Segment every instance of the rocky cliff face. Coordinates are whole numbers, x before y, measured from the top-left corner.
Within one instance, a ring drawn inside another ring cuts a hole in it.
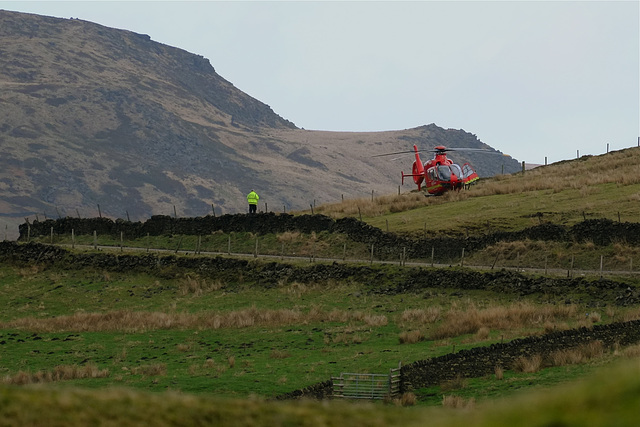
[[[371,159],[372,154],[406,148],[415,142],[430,140],[450,146],[485,146],[473,135],[463,131],[448,131],[433,125],[402,131],[363,133],[313,132],[301,129],[272,111],[269,106],[247,95],[217,74],[207,59],[151,40],[149,36],[109,28],[81,20],[53,18],[0,10],[0,178],[0,214],[3,220],[23,222],[25,216],[97,216],[99,204],[103,215],[118,218],[144,219],[153,214],[173,214],[194,216],[210,214],[212,203],[221,214],[245,211],[244,195],[254,187],[273,211],[308,208],[310,202],[326,203],[344,198],[363,197],[373,190],[382,195],[395,192],[401,165]],[[500,173],[503,159],[497,157],[496,164],[477,167],[483,176]],[[506,163],[505,173],[519,170],[516,160]]]

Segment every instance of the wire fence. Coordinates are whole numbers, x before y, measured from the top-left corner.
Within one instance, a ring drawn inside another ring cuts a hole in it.
[[[363,264],[393,264],[402,267],[463,268],[486,270],[506,269],[548,275],[572,277],[583,275],[591,276],[638,275],[640,271],[634,263],[633,253],[610,253],[610,247],[607,254],[594,250],[578,252],[574,254],[552,250],[546,252],[538,249],[520,254],[509,251],[498,252],[490,258],[482,250],[472,254],[462,248],[458,256],[443,256],[432,246],[430,256],[410,258],[406,247],[382,248],[375,245],[350,241],[346,238],[327,237],[297,233],[263,236],[249,232],[216,232],[205,235],[181,235],[147,236],[140,238],[130,239],[121,231],[118,236],[93,234],[76,236],[73,230],[70,234],[55,234],[52,227],[49,236],[39,236],[29,240],[47,244],[60,245],[80,250],[103,250],[183,255],[188,256],[225,256],[267,259],[296,262],[321,263],[343,262]]]

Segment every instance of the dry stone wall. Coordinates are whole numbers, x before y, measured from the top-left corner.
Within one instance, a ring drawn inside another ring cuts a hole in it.
[[[426,387],[440,385],[457,377],[468,378],[475,378],[493,374],[497,366],[507,370],[512,369],[516,360],[522,357],[528,358],[538,355],[542,357],[543,363],[555,352],[575,348],[594,341],[601,342],[606,349],[615,345],[626,346],[640,342],[640,320],[632,321],[556,332],[540,336],[535,336],[514,340],[510,342],[465,350],[430,359],[418,361],[404,366],[400,369],[400,393],[411,391]],[[276,399],[282,400],[308,398],[313,399],[324,399],[330,397],[333,391],[333,384],[330,380],[277,396]]]
[[[360,283],[368,293],[403,294],[416,295],[434,290],[469,289],[486,290],[516,296],[537,295],[556,298],[557,302],[578,303],[601,306],[610,304],[627,305],[640,303],[640,292],[627,284],[609,280],[561,279],[528,276],[508,271],[485,273],[461,269],[402,268],[395,266],[359,266],[337,263],[296,266],[285,263],[253,261],[222,257],[164,256],[153,254],[77,253],[56,246],[33,243],[6,242],[0,242],[0,263],[19,265],[39,264],[65,269],[95,268],[107,271],[142,271],[157,275],[174,277],[191,272],[221,280],[225,287],[233,287],[234,283],[265,288],[293,282],[322,284],[335,280],[349,280]],[[509,370],[517,358],[539,354],[545,357],[557,350],[574,347],[592,341],[601,341],[607,348],[616,344],[625,345],[640,342],[640,320],[551,333],[543,336],[519,339],[506,343],[466,350],[436,358],[415,362],[401,369],[401,392],[441,383],[456,376],[473,377],[491,374],[497,365]],[[331,395],[333,385],[330,380],[278,397],[285,399],[307,397],[322,399]],[[158,287],[146,290],[143,296],[171,289]]]
[[[72,229],[76,235],[86,234],[112,235],[115,239],[122,233],[129,238],[139,238],[148,235],[205,235],[216,231],[231,232],[251,232],[259,234],[280,233],[287,231],[344,233],[353,241],[373,245],[375,256],[380,259],[395,259],[404,249],[408,258],[428,258],[433,248],[441,259],[455,259],[459,257],[463,248],[468,252],[479,250],[501,241],[534,240],[561,241],[591,241],[598,245],[607,245],[613,242],[625,242],[632,245],[640,245],[640,223],[616,222],[607,219],[587,220],[570,227],[548,223],[544,223],[515,232],[487,232],[468,236],[425,238],[413,236],[402,236],[392,232],[387,232],[350,217],[335,220],[323,215],[299,215],[262,213],[254,215],[243,214],[186,218],[176,218],[168,216],[153,216],[145,222],[132,222],[119,219],[114,221],[107,218],[89,218],[85,219],[68,217],[55,220],[36,221],[19,225],[20,241],[26,241],[29,236],[48,236],[52,229],[55,234],[71,234]]]
[[[70,251],[56,246],[34,243],[5,242],[0,242],[0,261],[27,264],[42,263],[69,269],[92,268],[110,271],[138,271],[161,276],[175,276],[194,272],[202,276],[220,280],[230,286],[239,283],[265,288],[293,282],[321,284],[337,280],[348,280],[354,283],[360,283],[366,291],[372,294],[408,294],[417,295],[434,291],[469,290],[484,290],[506,294],[514,297],[543,296],[564,303],[578,303],[590,306],[602,306],[609,305],[628,306],[640,303],[640,290],[625,283],[606,279],[588,281],[583,278],[560,278],[533,276],[505,270],[486,272],[464,269],[404,268],[388,265],[361,266],[344,263],[315,263],[304,266],[290,264],[285,262],[270,262],[222,257],[160,255],[155,253],[136,254],[126,253],[90,252],[82,253]]]
[[[616,345],[625,346],[640,342],[640,320],[634,321],[604,325],[596,325],[591,328],[582,328],[564,331],[559,331],[540,336],[535,336],[514,340],[506,343],[464,350],[439,357],[415,362],[401,367],[401,392],[441,384],[456,377],[473,378],[493,374],[497,366],[507,370],[512,369],[516,361],[521,357],[528,358],[538,355],[542,357],[543,365],[547,363],[551,354],[560,350],[572,349],[590,342],[600,341],[606,349]]]

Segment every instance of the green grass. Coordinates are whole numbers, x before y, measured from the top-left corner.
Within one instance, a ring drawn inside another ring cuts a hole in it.
[[[369,295],[370,284],[355,279],[311,284],[283,283],[265,289],[246,279],[231,283],[167,270],[154,275],[133,272],[117,273],[92,269],[72,270],[53,267],[1,265],[0,272],[0,375],[5,380],[27,373],[51,372],[59,367],[94,365],[110,374],[106,377],[67,380],[36,386],[0,386],[0,425],[84,425],[101,423],[119,425],[345,425],[429,425],[508,426],[516,425],[635,426],[640,402],[640,366],[636,359],[623,364],[621,355],[607,351],[603,357],[582,364],[542,369],[535,373],[517,373],[506,369],[503,380],[491,375],[462,381],[458,386],[443,384],[415,391],[419,398],[417,408],[399,408],[392,405],[337,402],[272,402],[264,399],[317,383],[345,371],[384,373],[402,364],[544,331],[549,324],[535,323],[504,329],[491,329],[487,339],[466,333],[437,341],[429,338],[445,321],[447,311],[456,307],[461,313],[525,301],[538,307],[557,304],[547,295],[530,297],[453,289],[434,289],[414,294]],[[588,159],[517,176],[485,180],[469,191],[428,200],[425,207],[394,213],[386,206],[387,214],[364,214],[362,219],[384,230],[415,235],[426,233],[446,235],[483,234],[491,230],[517,230],[546,221],[570,226],[586,218],[607,218],[631,222],[640,216],[640,185],[628,172],[615,182],[596,182],[598,159]],[[566,274],[572,258],[576,269],[598,270],[600,257],[604,255],[604,269],[620,270],[618,279],[636,288],[636,276],[621,274],[640,262],[639,249],[619,242],[602,248],[589,243],[522,242],[501,243],[467,256],[464,264],[558,269],[548,274]],[[220,327],[129,324],[122,326],[99,327],[77,323],[64,329],[46,328],[55,321],[92,313],[121,317],[143,313],[171,316],[234,316],[251,310],[267,313],[290,310],[302,315],[292,320]],[[303,256],[296,263],[308,265],[311,256],[341,258],[347,244],[347,258],[369,259],[369,248],[338,235],[286,233],[258,236],[259,254]],[[231,253],[253,254],[257,236],[248,233],[202,235],[201,251],[227,253],[231,236]],[[637,315],[637,307],[577,307],[573,318],[555,320],[561,328],[591,325],[584,313],[598,313],[599,324]],[[198,236],[159,236],[128,241],[124,245],[194,252]],[[417,324],[400,320],[405,309],[439,308],[443,314],[435,323]],[[447,394],[475,403],[475,409],[458,410],[438,408]],[[419,329],[427,339],[413,344],[400,344],[400,333]],[[99,243],[119,247],[120,237],[99,236]],[[481,196],[485,186],[497,185],[506,190]],[[76,244],[93,245],[93,236],[76,236]],[[345,315],[343,320],[329,320],[326,315],[334,310]],[[364,315],[386,317],[386,323],[367,321]],[[54,243],[71,243],[70,236],[54,236]],[[577,289],[568,299],[579,300],[584,290]],[[324,313],[324,318],[303,317],[311,313]],[[49,243],[50,236],[38,240]]]
[[[512,396],[478,403],[472,409],[460,410],[418,407],[404,408],[388,405],[357,402],[273,402],[260,399],[222,399],[171,392],[162,394],[134,391],[129,388],[104,388],[96,391],[74,387],[12,387],[0,386],[0,416],[4,425],[37,425],[60,426],[107,425],[132,426],[144,424],[157,426],[230,425],[245,427],[264,426],[342,426],[346,424],[357,426],[421,426],[426,424],[438,427],[466,425],[471,427],[490,426],[494,427],[509,426],[611,426],[629,427],[637,425],[638,407],[640,403],[640,364],[635,360],[616,364],[612,367],[598,371],[587,380],[559,386],[543,387],[526,393],[512,392]],[[514,384],[509,377],[502,382]]]
[[[363,216],[363,221],[386,231],[388,221],[390,231],[406,234],[424,235],[425,225],[428,234],[440,234],[459,235],[485,233],[491,230],[514,231],[540,224],[540,218],[531,215],[541,212],[543,221],[570,226],[585,219],[606,218],[618,221],[618,212],[622,221],[636,222],[640,216],[640,207],[635,197],[640,191],[640,184],[626,185],[619,185],[608,183],[593,186],[583,192],[570,189],[559,191],[549,189],[518,193],[500,194],[478,197],[473,197],[474,191],[481,191],[482,184],[458,195],[451,195],[440,201],[418,209],[373,217]],[[616,205],[611,206],[614,199]]]
[[[344,372],[386,373],[400,362],[404,364],[464,349],[543,331],[545,324],[520,326],[514,330],[493,330],[487,339],[479,339],[469,334],[431,341],[428,336],[440,326],[442,319],[432,324],[417,324],[400,320],[406,309],[439,308],[444,315],[452,306],[462,310],[510,304],[510,296],[478,291],[441,290],[436,293],[385,295],[368,295],[363,284],[334,283],[312,284],[289,283],[267,289],[247,284],[224,284],[196,292],[186,292],[185,283],[196,283],[206,288],[206,279],[193,275],[165,278],[138,273],[119,273],[85,270],[60,270],[55,268],[2,266],[0,270],[0,306],[7,307],[1,314],[0,345],[2,352],[2,377],[13,376],[21,372],[49,371],[60,365],[85,365],[89,363],[110,371],[109,377],[73,380],[69,384],[92,388],[118,386],[160,392],[169,390],[226,397],[272,396],[308,386]],[[163,313],[169,315],[220,315],[253,309],[257,311],[294,310],[302,314],[302,318],[248,326],[239,325],[216,328],[193,326],[146,326],[139,324],[119,326],[117,319],[132,313]],[[44,328],[56,318],[83,313],[111,313],[116,318],[111,326],[103,327],[80,320],[63,330]],[[422,330],[427,340],[412,344],[401,344],[399,338],[401,331]],[[335,310],[347,317],[341,321],[306,319],[305,315],[313,311],[325,313]],[[585,308],[577,308],[575,318],[561,322],[576,325],[582,324]],[[385,316],[386,323],[368,323],[363,315]],[[143,374],[150,365],[162,365],[164,372],[151,375]],[[603,311],[601,322],[612,321]],[[427,399],[423,404],[439,404]],[[26,319],[24,324],[11,324]]]

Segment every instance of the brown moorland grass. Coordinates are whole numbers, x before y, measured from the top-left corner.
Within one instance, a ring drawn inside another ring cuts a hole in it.
[[[444,395],[442,402],[442,406],[447,408],[458,409],[471,410],[475,408],[475,399],[473,398],[466,399],[460,396],[454,395]]]
[[[584,363],[595,358],[601,357],[604,353],[604,347],[602,341],[591,341],[591,342],[583,344],[575,348],[559,350],[551,354],[548,361],[551,366],[561,366]]]
[[[400,344],[412,344],[426,340],[424,334],[419,330],[414,330],[410,331],[400,332],[399,339]]]
[[[431,334],[430,339],[443,339],[468,334],[476,334],[483,328],[506,330],[512,330],[535,326],[545,327],[545,323],[549,322],[553,323],[560,320],[565,321],[576,317],[578,310],[576,305],[547,305],[539,306],[526,302],[521,302],[506,306],[494,306],[483,309],[479,309],[472,304],[466,309],[452,307],[444,316],[444,321]]]
[[[167,374],[167,365],[164,363],[155,363],[157,364],[144,365],[132,368],[132,373],[137,375],[150,376],[163,376]]]
[[[148,312],[124,310],[104,313],[85,313],[79,312],[72,315],[49,318],[25,317],[8,322],[0,323],[0,328],[13,328],[44,332],[73,331],[115,331],[138,332],[162,329],[203,329],[244,328],[256,326],[277,326],[303,324],[315,322],[361,322],[370,326],[378,326],[386,324],[386,316],[369,314],[359,311],[350,311],[335,309],[327,311],[315,306],[306,312],[296,309],[259,309],[254,306],[246,309],[222,313],[213,312],[193,313],[176,313]]]
[[[28,371],[20,371],[14,375],[2,377],[2,383],[13,385],[20,385],[55,382],[69,380],[92,378],[104,378],[110,375],[109,369],[99,369],[94,363],[89,363],[83,366],[73,365],[62,365],[56,366],[52,371],[39,371],[32,373]]]
[[[573,348],[558,350],[545,357],[540,354],[536,354],[528,357],[524,356],[517,358],[513,365],[514,372],[531,373],[535,373],[546,367],[555,367],[579,364],[588,363],[589,361],[603,357],[605,353],[604,344],[600,341],[596,340],[582,344]]]
[[[540,354],[536,354],[529,357],[522,356],[515,360],[512,367],[515,372],[526,373],[535,373],[539,371],[542,367],[543,358]]]
[[[422,325],[435,323],[436,321],[440,320],[441,316],[441,309],[438,307],[429,307],[425,309],[417,308],[405,309],[399,317],[399,322],[401,325],[408,324],[413,324]]]
[[[479,197],[542,191],[557,193],[570,189],[580,191],[583,196],[588,196],[597,191],[596,186],[607,184],[624,186],[640,184],[640,176],[637,172],[638,158],[640,158],[640,150],[634,147],[612,152],[602,156],[586,156],[578,160],[563,161],[528,171],[524,174],[498,175],[491,178],[481,180],[471,191],[450,192],[440,197],[424,197],[424,193],[415,191],[399,195],[388,195],[372,198],[352,199],[337,203],[323,205],[315,209],[316,212],[335,217],[351,216],[356,217],[360,216],[375,217],[392,213],[397,213],[428,206]],[[602,173],[602,161],[606,159],[607,173]],[[630,197],[630,200],[640,200],[640,192]]]

